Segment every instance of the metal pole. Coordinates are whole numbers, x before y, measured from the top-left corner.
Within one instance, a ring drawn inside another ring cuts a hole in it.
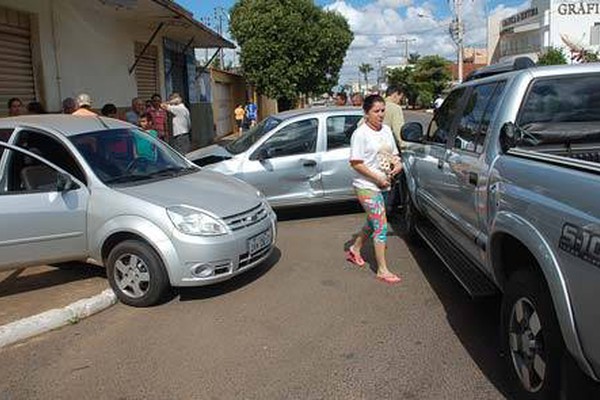
[[[458,45],[458,79],[459,83],[463,81],[463,33],[464,35],[462,24],[462,9],[461,11],[462,0],[455,0],[456,10],[457,15]]]
[[[155,30],[150,38],[146,43],[140,53],[136,58],[133,65],[130,67],[129,72],[130,76],[139,62],[141,58],[145,53],[148,48],[151,44],[156,36],[162,28],[164,26],[164,22],[161,22]]]

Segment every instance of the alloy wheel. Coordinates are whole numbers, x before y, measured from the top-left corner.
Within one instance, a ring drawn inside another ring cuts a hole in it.
[[[531,393],[538,392],[543,385],[546,373],[547,358],[541,322],[537,311],[531,301],[525,297],[521,297],[514,304],[511,311],[508,334],[510,352],[513,365],[516,373],[519,378],[524,389]]]
[[[127,253],[120,256],[115,263],[115,282],[120,290],[128,296],[132,298],[138,298],[142,297],[148,292],[150,285],[150,276],[146,262],[134,254]]]

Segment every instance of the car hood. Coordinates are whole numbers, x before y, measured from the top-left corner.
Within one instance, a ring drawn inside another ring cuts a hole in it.
[[[178,205],[186,205],[202,209],[220,217],[224,217],[243,212],[256,206],[261,202],[257,189],[238,179],[215,172],[204,170],[195,173],[135,186],[116,188],[115,189],[125,194],[142,199],[156,205],[166,207]]]
[[[194,151],[186,154],[186,158],[187,158],[198,165],[203,166],[216,163],[222,161],[230,159],[234,156],[224,148],[226,147],[215,144]]]

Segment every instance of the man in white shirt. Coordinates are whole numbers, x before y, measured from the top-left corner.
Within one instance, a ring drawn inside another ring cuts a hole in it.
[[[190,139],[191,123],[190,114],[181,97],[178,93],[172,93],[168,102],[161,105],[161,107],[173,115],[172,125],[173,127],[173,133],[171,141],[171,146],[182,154],[188,153],[191,149],[191,137]]]

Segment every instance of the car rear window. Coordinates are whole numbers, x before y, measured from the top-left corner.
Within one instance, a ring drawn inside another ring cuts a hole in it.
[[[557,123],[580,122],[593,122],[600,121],[600,74],[590,74],[556,78],[545,78],[535,80],[530,87],[519,114],[518,123],[522,126],[534,123]]]

